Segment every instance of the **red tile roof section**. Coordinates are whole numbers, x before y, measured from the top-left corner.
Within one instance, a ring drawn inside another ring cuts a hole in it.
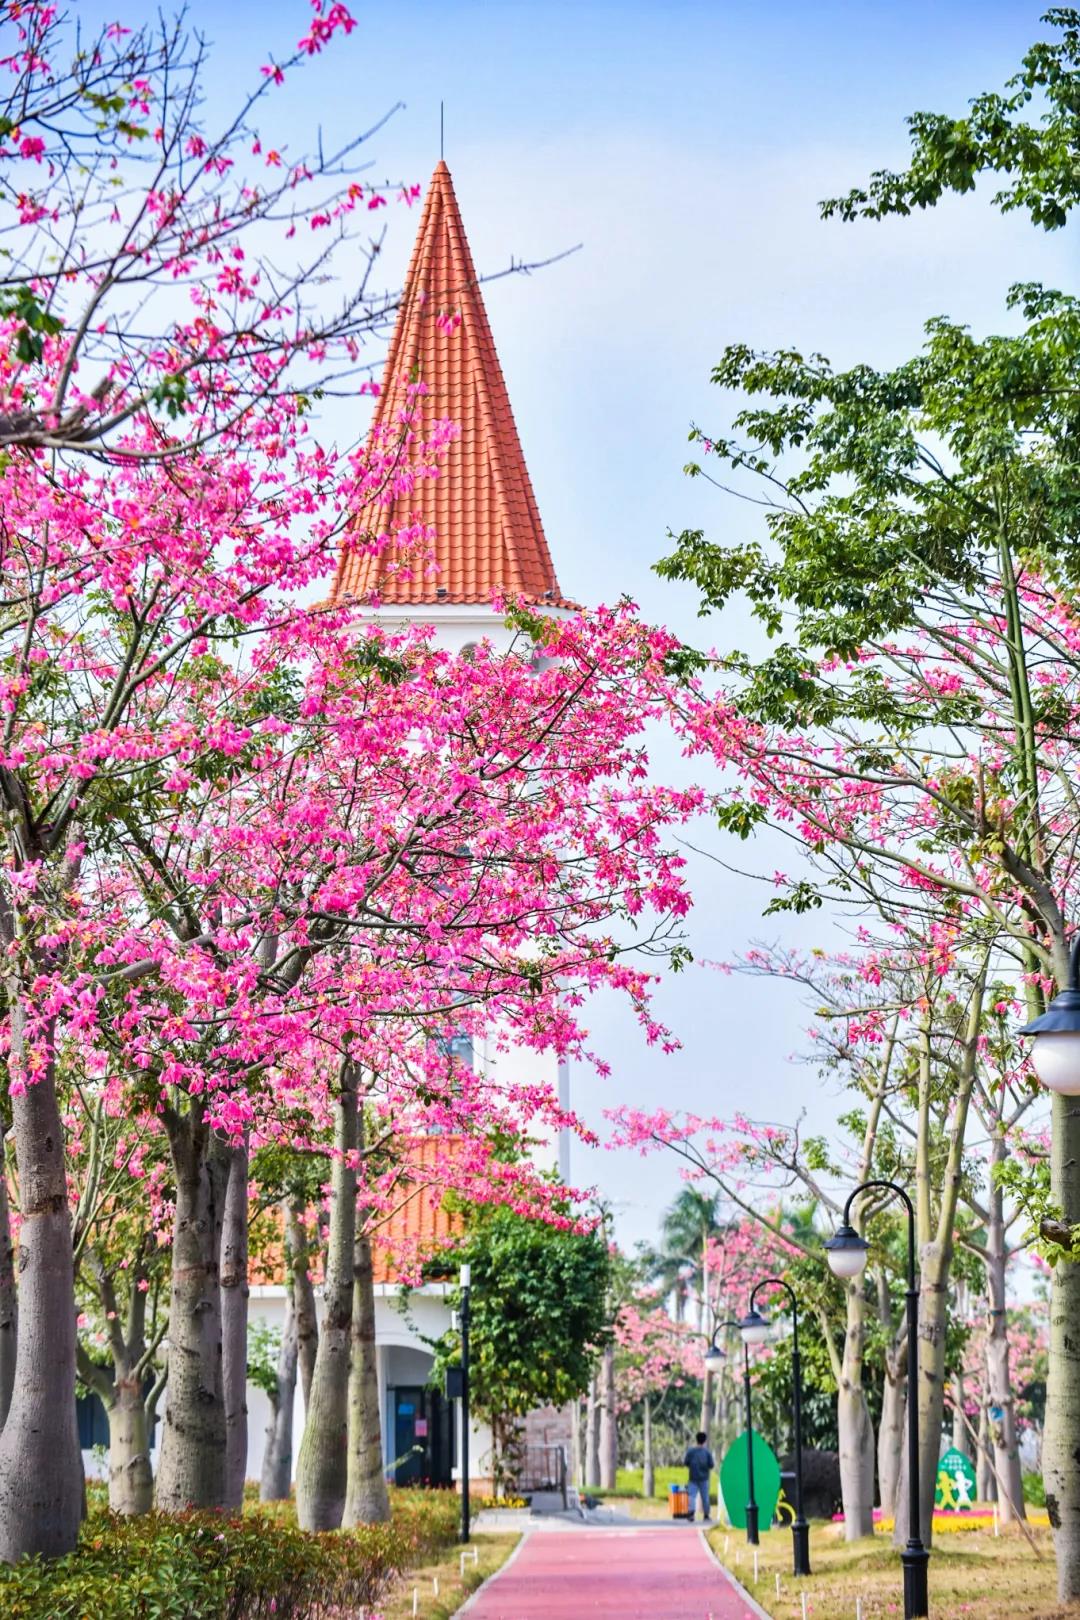
[[[415,376],[429,385],[424,410],[430,419],[450,417],[460,430],[437,477],[418,480],[415,488],[389,506],[359,514],[360,525],[383,534],[417,521],[434,527],[433,569],[423,558],[402,561],[391,543],[378,556],[342,551],[332,595],[392,605],[489,603],[497,591],[538,604],[573,606],[562,598],[540,518],[448,168],[439,161],[427,195],[387,361],[375,424],[394,404],[400,379]]]
[[[408,1145],[409,1182],[402,1181],[391,1195],[391,1208],[385,1213],[370,1217],[374,1282],[378,1285],[395,1283],[400,1280],[399,1262],[412,1274],[417,1262],[433,1258],[463,1229],[461,1215],[445,1207],[445,1190],[437,1178],[455,1138],[417,1138]],[[275,1210],[263,1218],[273,1227],[272,1235],[264,1233],[248,1269],[250,1286],[282,1285],[285,1277],[285,1258],[280,1216]],[[320,1283],[322,1278],[321,1256],[312,1256],[312,1275]]]

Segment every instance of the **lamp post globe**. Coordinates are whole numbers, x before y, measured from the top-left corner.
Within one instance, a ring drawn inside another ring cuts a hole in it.
[[[724,1370],[726,1363],[726,1353],[714,1342],[704,1356],[704,1368],[707,1373],[715,1375],[720,1374]]]
[[[825,1242],[828,1265],[835,1276],[844,1280],[851,1280],[861,1275],[865,1270],[868,1261],[869,1243],[847,1222],[840,1225],[834,1235]]]
[[[769,1342],[772,1332],[772,1320],[752,1307],[748,1314],[739,1321],[739,1330],[744,1344],[753,1347],[762,1345]]]
[[[1031,1062],[1040,1081],[1049,1091],[1066,1096],[1080,1096],[1080,931],[1071,946],[1068,987],[1057,995],[1045,1012],[1021,1030],[1020,1035],[1032,1037]]]

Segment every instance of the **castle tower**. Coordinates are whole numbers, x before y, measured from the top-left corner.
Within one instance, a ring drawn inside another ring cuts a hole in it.
[[[441,645],[457,652],[484,638],[505,647],[512,637],[492,605],[493,596],[518,599],[548,614],[568,614],[577,606],[563,596],[548,547],[448,167],[440,159],[428,189],[386,363],[372,431],[378,431],[399,402],[398,385],[403,377],[420,379],[429,387],[422,410],[429,421],[450,418],[460,430],[435,478],[423,479],[389,505],[358,515],[374,531],[390,533],[418,521],[436,531],[430,558],[402,557],[392,542],[378,554],[342,551],[330,599],[357,602],[362,615],[392,629],[412,621],[432,626]],[[564,1130],[537,1157],[556,1164],[562,1181],[569,1182],[569,1133]],[[563,1107],[569,1107],[569,1065],[552,1059],[551,1083]]]
[[[419,520],[436,531],[431,560],[401,556],[392,543],[377,555],[342,552],[331,599],[352,598],[388,627],[412,620],[432,624],[444,645],[458,650],[483,636],[502,639],[502,621],[490,606],[497,593],[555,613],[575,606],[562,596],[544,532],[448,167],[440,160],[428,190],[386,364],[375,424],[395,407],[400,379],[415,376],[430,389],[423,408],[430,419],[449,417],[460,430],[436,478],[420,480],[414,489],[368,515],[370,526],[384,533]]]

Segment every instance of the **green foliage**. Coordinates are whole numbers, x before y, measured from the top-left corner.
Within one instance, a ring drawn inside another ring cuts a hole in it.
[[[1035,1472],[1024,1472],[1022,1476],[1023,1484],[1023,1499],[1028,1505],[1045,1508],[1045,1486],[1041,1473]]]
[[[312,1535],[296,1529],[289,1506],[274,1514],[254,1512],[232,1521],[198,1514],[127,1519],[91,1512],[76,1553],[51,1563],[34,1560],[0,1568],[0,1610],[7,1620],[191,1620],[194,1616],[242,1620],[321,1620],[329,1613],[358,1613],[375,1606],[393,1576],[455,1541],[458,1518],[458,1500],[449,1493],[395,1493],[393,1522],[347,1533]]]
[[[470,1382],[473,1407],[497,1428],[545,1403],[560,1405],[586,1391],[598,1350],[609,1338],[607,1296],[611,1265],[603,1234],[562,1230],[502,1208],[475,1211],[465,1239],[454,1251],[454,1260],[471,1264]],[[457,1332],[450,1332],[436,1346],[435,1380],[441,1380],[447,1367],[460,1361],[460,1342]]]
[[[277,1398],[277,1365],[281,1344],[281,1329],[262,1318],[251,1318],[249,1322],[247,1348],[247,1379],[269,1396]]]
[[[221,1520],[212,1515],[150,1516],[129,1520],[92,1512],[76,1552],[51,1564],[34,1560],[0,1568],[0,1613],[12,1620],[176,1620],[217,1617],[232,1620],[321,1620],[326,1614],[357,1614],[376,1605],[393,1576],[454,1542],[458,1521],[458,1501],[450,1492],[394,1492],[392,1524],[369,1524],[344,1535],[310,1536],[297,1528],[287,1504],[277,1513],[246,1513],[241,1520]]]
[[[1025,209],[1034,223],[1048,230],[1060,228],[1080,199],[1080,173],[1074,157],[1080,144],[1080,12],[1070,7],[1053,7],[1042,20],[1060,31],[1060,39],[1034,44],[1024,57],[1020,72],[1007,82],[1004,93],[985,93],[974,98],[966,115],[959,118],[937,113],[917,113],[908,119],[912,148],[911,163],[905,172],[876,171],[867,186],[821,204],[823,216],[880,218],[932,207],[948,192],[963,193],[973,190],[980,173],[1008,176],[1010,181],[993,199],[1003,212]],[[1043,110],[1037,122],[1024,116],[1035,99]]]
[[[32,288],[24,285],[10,289],[0,301],[0,317],[14,316],[22,324],[17,333],[15,346],[17,358],[25,364],[41,361],[46,336],[54,336],[62,330],[62,322],[43,307]]]

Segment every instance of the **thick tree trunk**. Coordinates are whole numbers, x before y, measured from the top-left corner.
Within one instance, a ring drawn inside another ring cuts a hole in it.
[[[1053,1267],[1046,1419],[1043,1443],[1043,1469],[1047,1510],[1053,1528],[1060,1600],[1069,1601],[1080,1597],[1080,1469],[1077,1459],[1080,1448],[1080,1264],[1062,1260]],[[1080,1227],[1080,1099],[1054,1095],[1052,1107],[1051,1194],[1066,1229]]]
[[[877,1462],[879,1503],[884,1515],[892,1515],[895,1510],[904,1442],[906,1403],[906,1380],[901,1370],[889,1367],[883,1387],[881,1415],[878,1434]]]
[[[150,1457],[149,1430],[141,1376],[132,1365],[115,1368],[111,1400],[107,1405],[110,1444],[109,1465],[109,1505],[112,1512],[127,1516],[149,1514],[153,1505],[153,1480]]]
[[[600,1470],[600,1410],[598,1394],[598,1375],[594,1372],[589,1384],[586,1414],[586,1440],[585,1483],[587,1489],[599,1488],[601,1483]]]
[[[6,1421],[14,1386],[15,1375],[18,1313],[14,1260],[3,1133],[0,1129],[0,1430]]]
[[[286,1307],[276,1373],[276,1387],[271,1399],[271,1419],[267,1426],[260,1482],[260,1501],[285,1500],[289,1497],[292,1479],[293,1433],[298,1361],[298,1341],[293,1289],[287,1280]],[[286,1246],[290,1242],[286,1225]]]
[[[305,1211],[299,1202],[291,1201],[288,1207],[286,1223],[287,1243],[290,1254],[290,1271],[293,1306],[295,1312],[299,1371],[305,1410],[308,1406],[318,1344],[318,1322],[314,1290],[310,1273],[310,1245],[306,1226],[303,1219]]]
[[[948,1263],[936,1242],[925,1247],[921,1259],[921,1286],[919,1306],[919,1437],[920,1533],[925,1546],[931,1546],[933,1505],[935,1494],[944,1412],[945,1344],[946,1318],[948,1302]],[[894,1545],[903,1546],[908,1538],[907,1446],[902,1449],[899,1487],[895,1505]]]
[[[353,1162],[357,1141],[358,1114],[356,1077],[349,1063],[343,1064],[335,1133],[335,1151],[331,1173],[331,1207],[327,1267],[324,1294],[325,1309],[297,1468],[297,1512],[300,1528],[311,1531],[340,1528],[347,1490],[348,1454],[349,1367],[352,1324],[353,1258],[356,1221],[356,1174]]]
[[[614,1347],[610,1345],[604,1351],[602,1362],[599,1449],[600,1487],[607,1490],[615,1490],[618,1456],[617,1419],[614,1355]]]
[[[375,1337],[375,1305],[371,1245],[366,1230],[358,1232],[354,1247],[352,1341],[349,1386],[349,1435],[347,1489],[343,1520],[344,1528],[390,1520],[390,1506],[383,1461]]]
[[[246,1140],[221,1144],[220,1149],[226,1166],[227,1182],[224,1201],[220,1267],[222,1342],[222,1380],[226,1434],[225,1487],[224,1506],[229,1513],[241,1512],[248,1457],[247,1346],[250,1287],[248,1277],[248,1145]]]
[[[59,1557],[71,1551],[76,1544],[81,1520],[81,1461],[75,1413],[76,1343],[73,1256],[63,1148],[63,1130],[56,1098],[54,1069],[50,1060],[37,1080],[11,1098],[20,1196],[19,1301],[16,1354],[19,1373],[0,1440],[0,1559],[11,1563],[25,1556]],[[9,992],[11,1057],[21,1060],[25,1049],[26,1014],[18,989]]]
[[[167,1398],[156,1494],[158,1510],[178,1513],[191,1508],[221,1510],[226,1495],[226,1428],[223,1386],[220,1260],[226,1166],[201,1119],[201,1110],[192,1117],[167,1116],[176,1182],[169,1325]]]
[[[642,1494],[645,1499],[651,1500],[655,1490],[655,1472],[654,1470],[650,1395],[645,1393],[643,1405],[643,1479]]]
[[[845,1539],[851,1541],[873,1533],[874,1437],[862,1381],[865,1334],[866,1302],[862,1278],[846,1283],[846,1315],[844,1347],[841,1359],[837,1411],[840,1475]]]
[[[874,1447],[873,1428],[863,1389],[842,1386],[838,1393],[837,1413],[841,1492],[844,1517],[844,1538],[850,1541],[873,1534]]]

